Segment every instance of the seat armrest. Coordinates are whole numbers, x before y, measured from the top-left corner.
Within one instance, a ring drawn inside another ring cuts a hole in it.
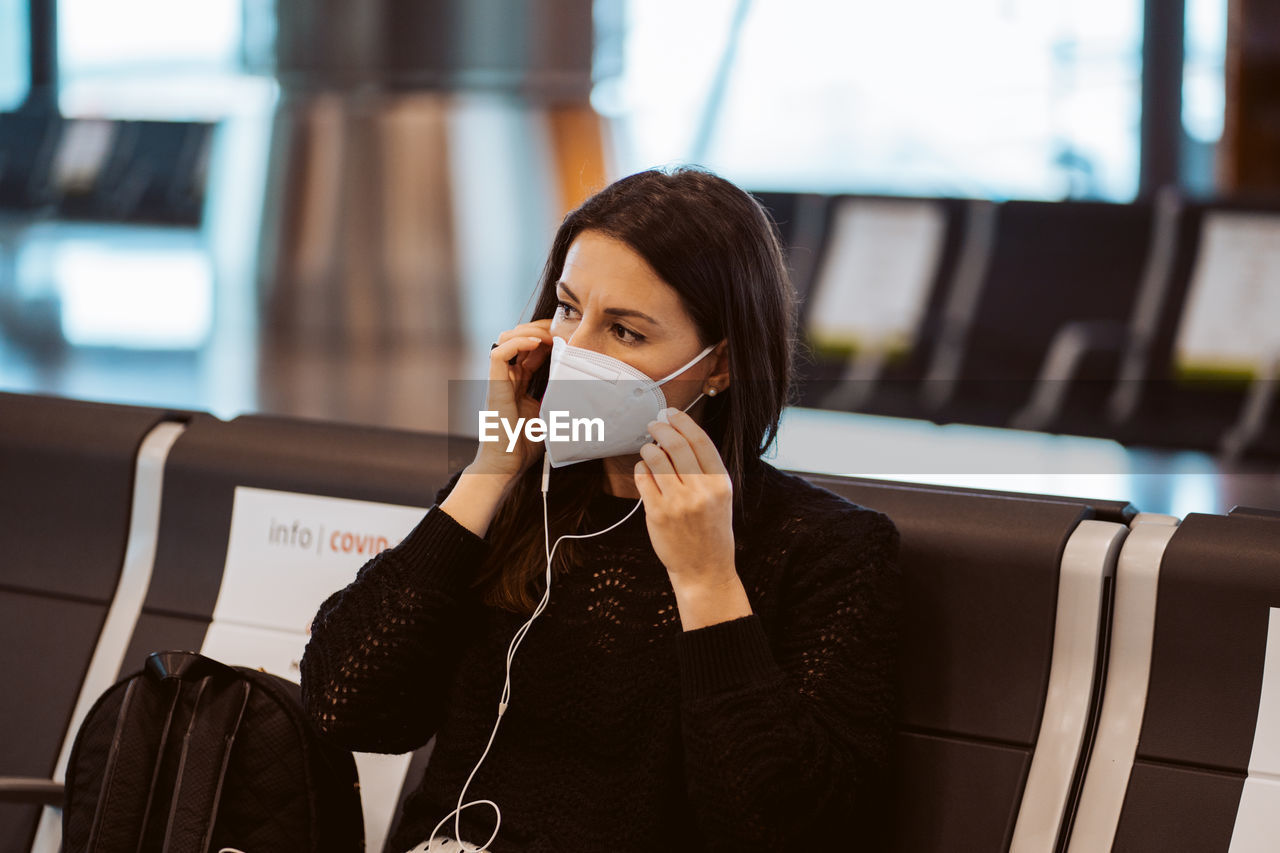
[[[65,789],[63,784],[52,780],[26,777],[0,777],[0,803],[23,803],[60,807],[64,804]]]
[[[1234,462],[1246,455],[1252,445],[1265,430],[1270,419],[1280,379],[1280,347],[1264,359],[1264,368],[1253,380],[1242,404],[1236,420],[1220,439],[1219,454],[1224,461]]]
[[[1112,320],[1078,321],[1062,326],[1050,344],[1028,401],[1011,419],[1010,426],[1020,429],[1041,430],[1048,428],[1061,414],[1064,403],[1086,356],[1094,352],[1119,352],[1124,346],[1127,330],[1123,324]]]

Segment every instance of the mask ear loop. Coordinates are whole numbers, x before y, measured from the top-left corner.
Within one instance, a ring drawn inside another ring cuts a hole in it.
[[[691,360],[662,379],[653,381],[655,386],[661,386],[674,377],[682,373],[701,360],[714,349],[715,344],[708,346],[702,350],[700,354],[696,356]]]
[[[498,714],[484,751],[469,775],[460,793],[457,807],[442,818],[433,829],[427,845],[434,841],[441,827],[452,817],[454,821],[454,837],[466,853],[484,853],[497,837],[501,824],[501,810],[494,801],[487,799],[464,802],[466,792],[491,748],[511,697],[511,668],[514,656],[532,624],[545,609],[550,599],[553,556],[555,549],[563,539],[584,539],[602,535],[626,522],[642,505],[643,498],[621,519],[603,530],[588,534],[562,534],[552,546],[549,541],[549,511],[546,497],[549,490],[550,458],[544,449],[541,489],[544,521],[544,548],[546,556],[545,587],[544,595],[528,620],[517,629],[508,648],[503,689],[498,708]],[[496,822],[491,835],[480,847],[472,848],[461,840],[460,818],[463,809],[479,805],[489,805],[495,810]],[[714,347],[708,347],[703,353],[659,383],[667,381],[704,357]],[[681,411],[686,412],[706,394],[701,393]]]

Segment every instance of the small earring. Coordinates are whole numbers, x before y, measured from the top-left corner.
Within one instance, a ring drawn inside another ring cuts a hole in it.
[[[712,387],[707,390],[706,393],[709,396],[715,396],[717,392],[716,388]]]

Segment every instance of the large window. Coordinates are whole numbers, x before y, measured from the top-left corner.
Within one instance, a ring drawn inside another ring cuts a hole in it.
[[[1182,121],[1184,132],[1183,178],[1190,189],[1201,192],[1211,192],[1215,186],[1216,152],[1223,130],[1225,99],[1224,63],[1226,48],[1227,0],[1186,0],[1182,105]]]
[[[698,161],[750,187],[1035,198],[1094,197],[1127,201],[1137,192],[1143,3],[1139,0],[912,0],[891,4],[869,0],[632,0],[626,4],[623,69],[617,77],[601,81],[593,97],[598,109],[616,119],[617,161],[624,172],[673,161]]]
[[[20,105],[26,98],[30,83],[28,0],[0,0],[0,112],[11,110]]]
[[[259,106],[270,82],[245,72],[246,59],[270,47],[259,42],[271,33],[257,23],[271,19],[272,5],[264,0],[203,0],[193,3],[164,0],[58,0],[59,103],[63,113],[73,116],[106,116],[122,118],[215,119],[248,105]]]
[[[0,297],[12,305],[28,339],[78,346],[171,351],[200,350],[215,336],[214,320],[228,317],[227,305],[248,306],[262,185],[276,85],[261,61],[270,48],[272,0],[203,0],[193,3],[164,0],[56,0],[57,102],[65,121],[52,156],[53,193],[73,189],[82,196],[149,192],[155,198],[187,196],[195,184],[204,202],[199,227],[175,226],[184,219],[174,215],[161,227],[101,214],[106,205],[84,206],[95,211],[80,221],[74,215],[20,222],[4,242],[13,250],[14,285]],[[190,132],[176,125],[143,128],[100,119],[217,122],[212,133]],[[24,0],[0,0],[0,11],[16,2],[26,9]]]

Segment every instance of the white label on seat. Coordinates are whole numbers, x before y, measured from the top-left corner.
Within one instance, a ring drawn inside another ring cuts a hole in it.
[[[1280,353],[1280,327],[1274,320],[1280,316],[1280,288],[1275,286],[1280,276],[1280,216],[1256,213],[1218,211],[1206,213],[1201,231],[1201,242],[1175,349],[1179,368],[1256,373]]]
[[[1248,773],[1236,817],[1229,853],[1259,853],[1276,850],[1276,839],[1280,837],[1280,608],[1272,607],[1269,611],[1268,630],[1262,688]]]
[[[55,186],[63,193],[82,194],[92,191],[109,156],[119,127],[116,122],[94,119],[80,119],[68,122],[59,143],[52,166]]]
[[[250,667],[281,676],[295,683],[300,683],[300,661],[309,636],[304,633],[265,629],[222,622],[214,622],[209,627],[201,650],[202,654],[228,665]]]
[[[890,350],[908,345],[916,332],[925,309],[945,230],[945,214],[938,204],[924,200],[852,199],[843,200],[836,212],[830,245],[814,288],[810,333],[819,345],[854,345],[874,350]]]
[[[372,556],[399,543],[423,517],[427,509],[364,501],[308,495],[239,486],[235,491],[227,554],[219,596],[213,614],[214,623],[233,623],[305,634],[320,604],[332,593],[346,586]]]

